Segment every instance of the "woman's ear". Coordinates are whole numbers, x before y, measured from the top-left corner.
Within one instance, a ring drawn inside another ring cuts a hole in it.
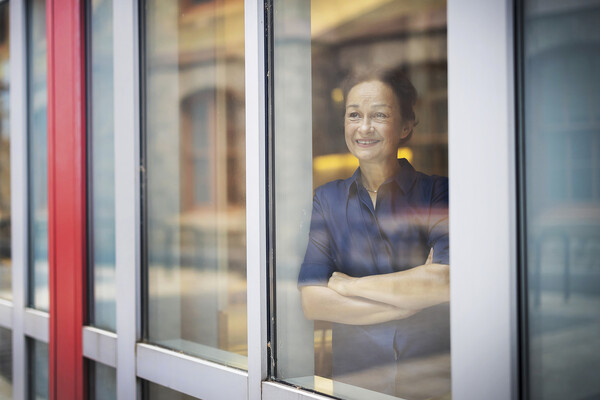
[[[407,139],[409,137],[413,130],[415,125],[415,122],[413,121],[408,121],[403,124],[403,127],[401,135],[401,140]]]

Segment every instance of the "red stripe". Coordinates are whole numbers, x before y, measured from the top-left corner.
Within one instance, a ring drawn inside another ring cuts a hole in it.
[[[83,9],[81,0],[47,0],[48,74],[48,156],[49,224],[50,354],[49,386],[51,400],[84,399],[84,367],[82,351],[82,330],[85,308],[85,255],[86,249],[85,176],[85,90]]]

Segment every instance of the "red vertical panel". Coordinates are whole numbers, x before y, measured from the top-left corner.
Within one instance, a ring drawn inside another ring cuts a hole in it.
[[[82,350],[82,330],[84,314],[85,246],[85,187],[85,93],[83,16],[81,0],[47,0],[48,74],[48,123],[49,251],[50,273],[49,279],[50,301],[50,368],[49,373],[50,399],[57,400],[84,399],[84,369]]]

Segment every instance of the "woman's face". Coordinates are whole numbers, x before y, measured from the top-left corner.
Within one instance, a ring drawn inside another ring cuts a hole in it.
[[[345,123],[345,139],[349,150],[362,163],[388,163],[397,158],[397,151],[400,141],[408,135],[412,127],[410,122],[406,123],[402,120],[399,101],[389,86],[379,81],[366,81],[358,84],[349,91],[346,102]]]

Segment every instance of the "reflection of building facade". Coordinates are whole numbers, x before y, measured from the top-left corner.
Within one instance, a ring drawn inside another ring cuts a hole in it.
[[[186,0],[170,1],[148,0],[12,0],[0,2],[0,398],[217,399],[328,399],[391,398],[331,379],[332,323],[304,319],[296,281],[305,250],[314,187],[352,174],[359,164],[344,144],[342,77],[353,71],[382,67],[406,74],[418,90],[415,136],[397,151],[423,173],[450,176],[452,360],[452,397],[526,399],[599,398],[600,388],[595,372],[600,364],[600,114],[600,3],[596,0],[455,1],[433,0]],[[431,385],[422,372],[436,369],[433,360],[412,360],[403,378],[416,388]]]

